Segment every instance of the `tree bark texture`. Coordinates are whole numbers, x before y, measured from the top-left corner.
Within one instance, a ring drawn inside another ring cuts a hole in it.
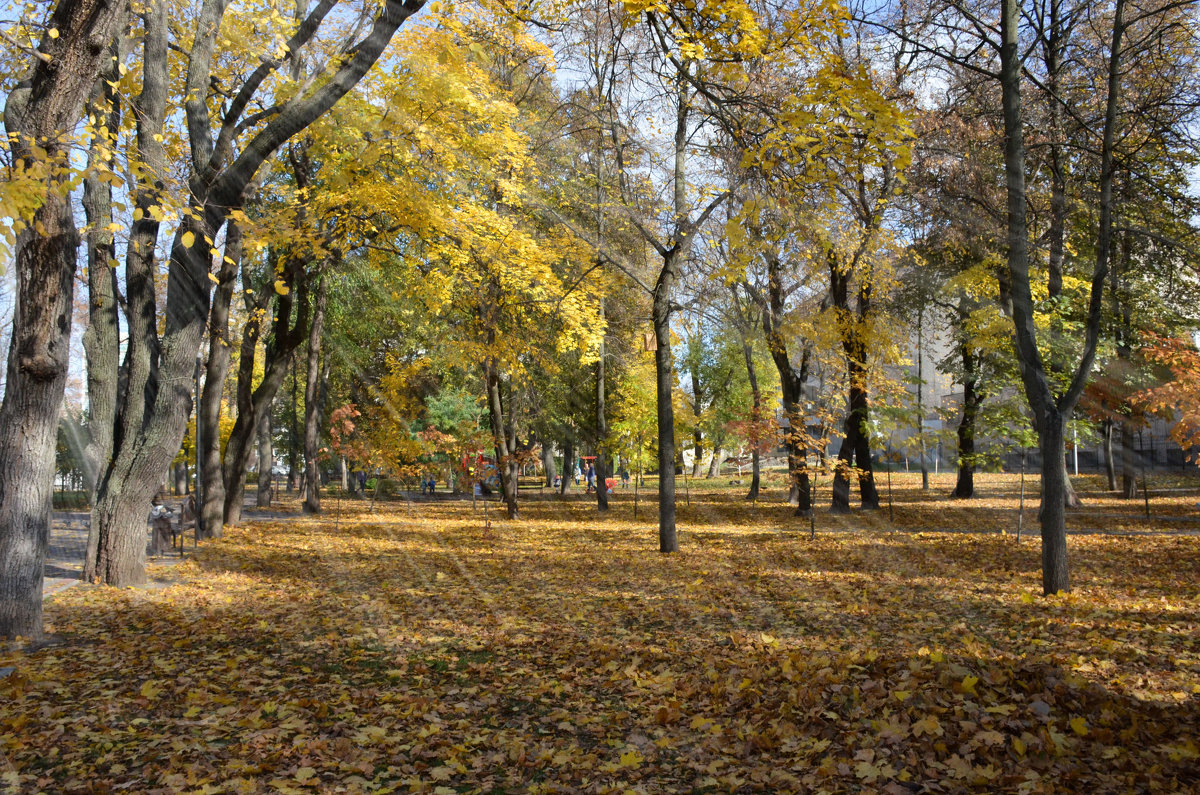
[[[953,497],[967,499],[974,496],[975,448],[975,434],[980,398],[976,388],[978,381],[978,358],[971,350],[967,342],[963,341],[960,345],[960,352],[963,368],[963,407],[957,431],[958,474]]]
[[[319,427],[323,409],[321,398],[321,355],[323,328],[327,302],[327,276],[318,283],[308,342],[305,399],[304,447],[305,469],[305,497],[303,508],[305,513],[315,514],[320,512],[320,480],[318,456],[319,440]],[[328,365],[328,355],[324,364]]]
[[[669,320],[670,311],[669,298],[675,275],[675,253],[666,255],[653,295],[652,313],[656,343],[655,357],[656,369],[656,396],[659,484],[659,552],[670,553],[679,551],[676,525],[675,482],[675,448],[672,391],[673,374]]]
[[[223,259],[217,273],[217,280],[209,321],[209,349],[199,413],[201,448],[202,476],[204,485],[203,500],[200,511],[204,538],[218,538],[223,535],[225,490],[221,457],[220,424],[225,383],[231,361],[231,341],[229,337],[229,317],[235,284],[242,257],[243,241],[241,227],[235,223],[227,225]]]
[[[101,169],[111,169],[112,135],[103,135],[93,132],[89,154],[89,170],[85,177],[82,203],[87,221],[88,313],[89,322],[82,339],[86,360],[88,407],[88,438],[83,454],[86,485],[93,502],[96,496],[101,472],[106,468],[112,451],[114,424],[120,374],[119,316],[114,268],[117,264],[114,237],[111,226],[114,222],[111,185],[102,177]],[[116,131],[120,126],[121,102],[114,87],[120,78],[118,66],[124,55],[123,38],[119,34],[110,49],[111,59],[96,83],[89,105],[89,112],[105,131]]]
[[[4,120],[13,164],[28,167],[47,160],[53,165],[41,186],[42,202],[17,236],[12,263],[16,284],[13,327],[6,369],[5,393],[0,408],[0,637],[41,640],[43,568],[48,545],[58,421],[69,367],[72,308],[79,238],[68,190],[70,137],[126,13],[124,3],[101,0],[61,0],[55,7],[47,26],[58,31],[56,39],[46,34],[37,47],[41,56],[6,98]]]

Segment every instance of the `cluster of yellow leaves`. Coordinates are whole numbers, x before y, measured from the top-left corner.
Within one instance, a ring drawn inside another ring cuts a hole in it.
[[[394,505],[385,514],[343,513],[341,521],[304,519],[235,529],[175,571],[183,583],[149,593],[76,587],[50,604],[47,619],[67,643],[30,656],[0,660],[18,671],[0,684],[0,748],[9,762],[3,780],[16,791],[137,790],[215,792],[780,792],[911,791],[924,785],[951,792],[1186,791],[1200,782],[1200,647],[1195,536],[1071,537],[1079,588],[1071,597],[1032,598],[1039,582],[1037,545],[976,533],[824,532],[810,542],[782,502],[749,509],[736,493],[693,489],[691,508],[679,505],[684,554],[666,557],[654,553],[652,523],[633,521],[629,495],[617,493],[612,515],[600,523],[586,501],[525,501],[525,521],[485,529],[469,503]]]

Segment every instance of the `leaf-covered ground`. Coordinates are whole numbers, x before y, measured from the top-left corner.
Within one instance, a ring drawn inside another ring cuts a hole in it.
[[[958,510],[978,520],[965,531],[1007,526],[1012,483],[993,481],[994,495],[969,507],[918,495],[911,479],[899,490],[894,533],[886,513],[819,518],[816,540],[784,505],[745,506],[735,491],[692,490],[692,506],[681,505],[681,554],[660,556],[648,504],[635,523],[626,494],[603,520],[584,499],[526,501],[522,522],[485,524],[469,503],[382,504],[377,512],[285,521],[236,529],[169,573],[179,584],[160,590],[70,589],[48,605],[48,622],[65,643],[28,656],[0,658],[18,672],[0,684],[0,782],[19,792],[1083,792],[1191,792],[1200,788],[1200,539],[1191,533],[1196,496],[1175,498],[1167,535],[1072,535],[1073,595],[1041,598],[1038,542],[983,532],[910,532],[913,525],[948,526]],[[1093,521],[1113,524],[1105,506],[1092,500]]]

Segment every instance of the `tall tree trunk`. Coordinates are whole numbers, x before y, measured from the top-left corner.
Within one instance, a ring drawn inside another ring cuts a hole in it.
[[[1042,560],[1044,592],[1048,594],[1069,590],[1065,525],[1065,511],[1067,499],[1067,484],[1065,464],[1058,466],[1046,466],[1046,462],[1065,462],[1065,422],[1059,417],[1054,417],[1052,421],[1045,424],[1041,430],[1039,444],[1043,463],[1042,474],[1042,495],[1040,516],[1043,529]],[[1046,533],[1047,527],[1062,530],[1056,532]]]
[[[102,170],[110,170],[114,137],[120,126],[121,102],[115,88],[120,78],[119,66],[124,57],[123,36],[118,35],[110,50],[110,62],[96,83],[89,105],[89,112],[108,135],[93,132],[88,157],[88,172],[84,179],[83,204],[87,220],[88,294],[89,322],[82,339],[86,360],[88,408],[88,439],[82,456],[86,487],[93,503],[98,490],[100,475],[107,467],[112,450],[114,423],[120,376],[119,323],[115,271],[117,264],[113,230],[112,186],[102,177]]]
[[[802,408],[804,387],[809,375],[811,349],[807,342],[802,342],[800,367],[793,368],[786,340],[782,331],[785,310],[782,280],[782,263],[778,257],[773,254],[767,257],[768,279],[767,296],[758,298],[761,312],[761,320],[768,349],[780,378],[783,413],[790,424],[785,439],[788,461],[789,483],[789,503],[796,506],[796,516],[808,516],[812,509],[810,480],[807,465],[808,452]]]
[[[189,492],[189,471],[187,463],[183,462],[177,462],[173,467],[174,491],[177,496],[186,496]]]
[[[564,445],[564,458],[562,478],[560,489],[560,494],[565,495],[568,491],[573,481],[576,467],[574,436],[568,432]]]
[[[209,320],[209,351],[199,412],[202,478],[204,485],[202,504],[199,506],[203,538],[220,538],[223,534],[224,506],[225,494],[221,456],[220,424],[225,382],[231,361],[231,342],[229,338],[229,316],[236,278],[241,262],[243,241],[241,227],[234,222],[227,226],[223,260],[216,277],[217,283]]]
[[[851,367],[848,411],[843,426],[843,440],[838,456],[840,463],[835,472],[831,509],[836,513],[849,512],[850,474],[852,466],[858,470],[861,507],[866,510],[879,510],[879,495],[874,483],[868,436],[865,430],[869,417],[869,404],[867,392],[864,385],[866,375],[862,368],[852,362]]]
[[[608,492],[606,482],[609,475],[606,446],[608,434],[606,411],[606,350],[605,341],[602,337],[595,367],[596,409],[595,421],[596,425],[595,471],[597,508],[601,513],[609,509]],[[603,298],[600,304],[600,320],[603,324],[605,319]]]
[[[1113,458],[1113,449],[1114,421],[1110,418],[1104,420],[1102,424],[1103,451],[1107,481],[1107,487],[1109,491],[1117,491],[1117,484],[1115,464]]]
[[[126,380],[123,400],[114,416],[113,450],[93,505],[84,580],[122,586],[144,582],[145,518],[163,476],[178,450],[192,405],[191,393],[194,353],[178,378],[167,388],[160,377],[155,278],[158,269],[155,254],[160,225],[152,211],[160,205],[167,163],[161,138],[166,116],[168,80],[166,7],[161,1],[148,4],[144,16],[142,89],[134,105],[138,153],[145,170],[131,190],[135,211],[126,250],[125,272],[128,338],[123,369]],[[180,426],[179,440],[168,448],[161,436],[145,428],[159,398]],[[142,437],[153,439],[146,455],[135,456],[136,440]]]
[[[924,383],[923,354],[923,326],[924,314],[923,310],[918,314],[917,337],[917,361],[918,365],[917,384],[917,430],[920,442],[920,463],[922,486],[922,491],[928,491],[930,487],[924,428],[924,395],[923,391]]]
[[[1135,435],[1132,422],[1123,418],[1120,423],[1121,465],[1121,497],[1125,499],[1136,499],[1138,495],[1137,479],[1138,465],[1138,455],[1135,445]]]
[[[544,472],[544,483],[546,488],[553,487],[555,478],[557,473],[553,446],[547,438],[542,445],[542,460]]]
[[[675,276],[676,254],[673,250],[666,255],[653,295],[652,314],[656,344],[655,356],[656,372],[656,399],[659,483],[659,548],[662,553],[678,552],[679,548],[676,527],[675,484],[675,447],[672,391],[673,369],[669,321],[670,311],[669,299]]]
[[[258,423],[256,436],[258,451],[258,462],[256,507],[261,508],[271,508],[273,495],[273,474],[274,463],[272,417],[269,404]],[[242,497],[239,490],[238,516],[240,517]]]
[[[224,508],[226,525],[237,525],[240,521],[247,469],[256,429],[264,412],[268,412],[288,374],[294,351],[307,336],[309,311],[307,270],[302,260],[290,258],[283,271],[292,288],[287,294],[275,296],[276,307],[272,335],[267,345],[263,376],[257,387],[252,390],[254,342],[244,342],[242,348],[244,357],[249,346],[249,358],[240,361],[238,385],[238,413],[227,444],[223,469],[226,495]],[[293,300],[296,304],[295,320],[291,320]],[[269,284],[264,290],[273,290]]]
[[[761,424],[761,395],[757,379],[756,367],[754,362],[752,346],[744,337],[742,346],[752,398],[751,428],[750,437],[752,463],[751,484],[746,499],[752,501],[757,500],[760,490],[760,458],[759,447],[761,442],[759,435]]]
[[[320,397],[320,366],[323,326],[327,300],[327,278],[322,278],[318,284],[308,341],[304,444],[305,474],[305,498],[303,509],[305,513],[320,513],[320,487],[319,466],[317,458],[319,442],[319,424],[323,410]]]
[[[693,456],[692,475],[693,479],[700,477],[702,470],[702,460],[704,452],[703,437],[701,426],[703,392],[702,393],[696,357],[689,357],[689,370],[692,386],[693,395],[692,408],[694,424],[693,433]]]
[[[963,412],[957,429],[958,453],[958,475],[953,497],[965,499],[974,497],[975,447],[975,432],[980,400],[976,388],[978,380],[977,356],[973,355],[968,344],[964,340],[960,345],[960,353],[963,364]]]
[[[518,509],[516,483],[512,477],[509,466],[510,452],[505,431],[503,406],[501,400],[500,375],[494,359],[489,357],[484,365],[484,371],[490,423],[494,444],[497,471],[501,485],[508,519],[518,519]]]
[[[288,359],[291,378],[291,394],[289,418],[288,449],[288,472],[286,489],[289,494],[293,493],[300,483],[299,456],[298,387],[298,374],[293,350]]]

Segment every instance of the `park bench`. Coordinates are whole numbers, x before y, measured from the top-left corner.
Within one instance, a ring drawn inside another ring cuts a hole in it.
[[[168,506],[159,504],[153,507],[149,520],[152,532],[151,545],[151,555],[164,555],[165,547],[175,550],[177,539],[180,556],[184,556],[185,535],[187,530],[192,530],[194,547],[197,542],[196,530],[197,524],[197,516],[195,498],[189,494],[182,502],[178,511]]]

